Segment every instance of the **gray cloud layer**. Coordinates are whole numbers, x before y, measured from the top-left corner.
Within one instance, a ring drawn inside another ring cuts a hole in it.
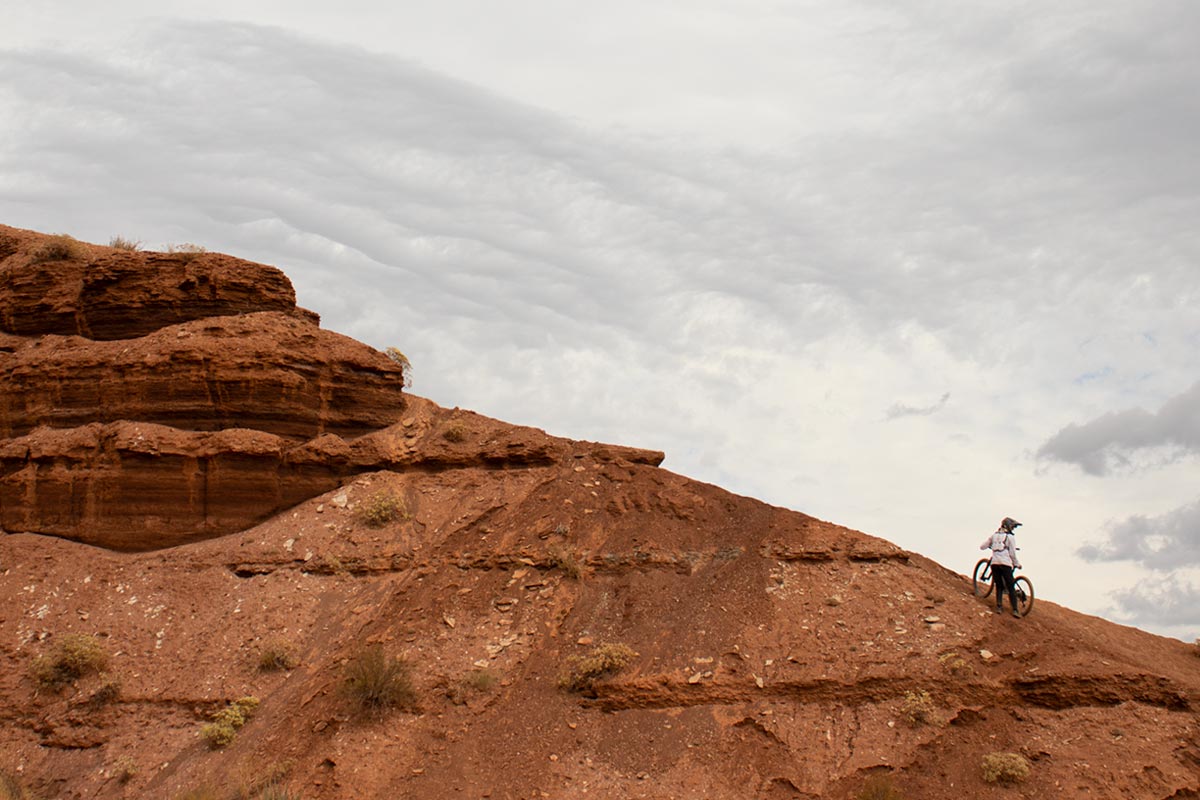
[[[1038,450],[1038,457],[1075,464],[1094,476],[1107,474],[1113,466],[1127,466],[1133,453],[1152,448],[1173,448],[1167,458],[1184,454],[1200,454],[1200,382],[1165,402],[1157,412],[1149,412],[1143,409],[1127,409],[1107,414],[1085,423],[1068,425],[1045,442]]]
[[[1154,570],[1171,570],[1186,566],[1200,564],[1200,500],[1158,517],[1135,515],[1110,526],[1105,543],[1081,547],[1078,554],[1090,561],[1134,561]]]

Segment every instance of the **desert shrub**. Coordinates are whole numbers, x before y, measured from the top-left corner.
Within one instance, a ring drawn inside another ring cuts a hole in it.
[[[406,388],[412,385],[411,375],[412,369],[411,363],[407,356],[397,348],[388,346],[384,351],[384,354],[401,368],[402,372],[402,385]]]
[[[271,671],[290,670],[296,667],[299,662],[294,648],[290,642],[283,638],[275,637],[265,641],[259,653],[258,662],[258,668],[263,671]]]
[[[889,777],[882,775],[875,775],[868,778],[861,789],[855,796],[855,800],[903,800],[903,795],[894,785]]]
[[[181,257],[183,261],[190,262],[208,252],[205,248],[199,245],[191,243],[181,243],[179,244],[169,244],[167,247],[167,252]]]
[[[90,254],[85,244],[65,234],[60,234],[48,238],[32,252],[30,260],[31,264],[65,260],[86,260]]]
[[[397,519],[408,516],[406,506],[402,498],[391,492],[379,492],[364,501],[358,509],[358,516],[362,522],[370,527],[379,528]]]
[[[135,240],[127,239],[121,236],[112,236],[109,242],[109,247],[129,251],[137,251],[141,248],[142,242]]]
[[[444,430],[442,434],[443,438],[453,443],[459,443],[465,441],[467,434],[467,429],[460,423],[453,423]]]
[[[236,737],[237,732],[253,715],[259,704],[259,698],[251,696],[238,699],[211,716],[212,722],[201,727],[201,736],[214,748],[224,747],[232,742]]]
[[[60,638],[50,652],[36,658],[31,667],[32,676],[39,687],[54,690],[86,675],[101,671],[107,666],[108,656],[101,644],[94,636],[83,634],[69,634]]]
[[[929,724],[932,720],[935,707],[930,695],[927,691],[911,692],[906,693],[901,708],[902,712],[911,725]]]
[[[34,800],[33,796],[24,786],[17,777],[6,771],[0,770],[0,800]]]
[[[565,672],[560,676],[558,684],[561,689],[572,692],[585,692],[591,690],[599,679],[613,675],[621,671],[638,655],[630,646],[621,643],[599,645],[587,655],[570,659]]]
[[[561,547],[551,547],[548,551],[548,563],[551,568],[560,569],[566,576],[578,581],[586,575],[586,568],[582,560],[575,551]]]
[[[126,755],[117,759],[113,764],[112,773],[120,783],[127,783],[137,774],[139,770],[135,761],[130,756]]]
[[[379,714],[395,708],[415,706],[417,695],[412,681],[411,666],[406,659],[385,656],[382,646],[375,645],[360,652],[347,663],[343,691],[352,703],[364,712]]]
[[[972,674],[973,670],[964,658],[958,653],[954,651],[950,651],[939,656],[939,663],[948,671],[952,674],[960,677]]]
[[[982,763],[982,774],[985,781],[991,783],[1014,783],[1024,780],[1029,774],[1030,770],[1028,762],[1024,757],[1017,753],[1005,752],[994,752],[984,756]]]
[[[499,682],[500,678],[494,671],[481,668],[476,668],[446,686],[446,695],[450,701],[457,705],[466,704],[471,696],[489,693]]]

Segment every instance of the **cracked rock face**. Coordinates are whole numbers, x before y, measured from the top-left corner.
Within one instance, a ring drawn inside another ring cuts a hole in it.
[[[101,339],[77,289],[20,295],[47,314],[6,315],[0,345],[4,437],[0,445],[0,660],[0,772],[42,797],[256,797],[271,780],[310,800],[354,798],[859,798],[871,780],[885,778],[900,797],[948,800],[977,797],[1162,799],[1200,797],[1200,657],[1193,647],[1052,604],[1054,575],[1031,573],[1043,595],[1024,620],[994,615],[963,576],[875,537],[661,470],[660,452],[563,439],[402,393],[396,367],[369,347],[321,330],[310,315],[284,308],[252,307],[190,319],[143,274],[127,314],[157,319],[122,328],[125,338]],[[410,664],[415,704],[382,716],[358,712],[342,690],[346,666],[374,645]],[[91,637],[107,665],[53,686],[39,684],[37,668],[74,636]],[[249,695],[261,700],[254,714],[221,747],[206,747],[199,731],[217,713]],[[0,288],[10,266],[26,270],[39,235],[0,228]],[[1000,755],[1029,769],[1027,780],[1009,785],[986,782],[981,764]],[[962,566],[975,561],[972,536]]]

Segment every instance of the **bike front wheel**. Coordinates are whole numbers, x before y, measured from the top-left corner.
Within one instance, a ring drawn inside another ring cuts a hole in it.
[[[1018,612],[1023,617],[1029,614],[1034,604],[1034,590],[1031,582],[1026,576],[1020,576],[1015,579],[1015,587],[1016,591]]]
[[[975,566],[972,577],[974,594],[978,597],[988,597],[991,593],[993,588],[991,580],[991,572],[989,559],[981,559]]]

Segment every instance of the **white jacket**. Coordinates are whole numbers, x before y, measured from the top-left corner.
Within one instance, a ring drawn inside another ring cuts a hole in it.
[[[985,540],[979,549],[983,550],[990,549],[992,553],[990,560],[992,564],[1000,564],[1018,568],[1022,568],[1016,552],[1015,535],[1003,530],[998,530]]]

